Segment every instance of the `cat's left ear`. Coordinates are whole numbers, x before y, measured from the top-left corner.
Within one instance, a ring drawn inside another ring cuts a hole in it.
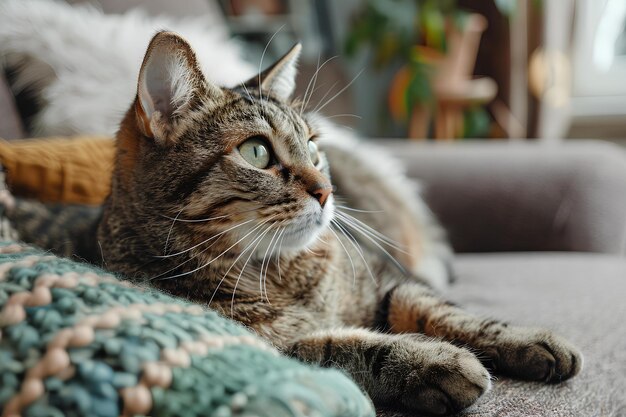
[[[301,43],[296,43],[288,52],[275,63],[258,75],[251,78],[245,84],[247,87],[258,88],[260,82],[262,91],[274,96],[285,101],[289,99],[294,92],[297,70],[297,66],[302,47]]]
[[[156,34],[152,39],[149,45],[139,74],[136,105],[136,112],[140,128],[146,136],[154,139],[156,143],[166,144],[175,142],[181,130],[185,125],[185,117],[195,99],[216,100],[223,96],[220,88],[207,81],[201,71],[194,52],[186,40],[172,32],[163,31]]]

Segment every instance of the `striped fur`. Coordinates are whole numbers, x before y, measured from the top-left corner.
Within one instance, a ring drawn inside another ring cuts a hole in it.
[[[186,41],[171,33],[159,33],[150,45],[143,68],[149,67],[152,54],[175,57],[185,66],[161,81],[176,83],[182,75],[186,90],[170,100],[167,115],[137,99],[126,114],[116,139],[118,148],[111,195],[106,203],[98,234],[105,266],[134,280],[148,282],[168,292],[207,305],[251,327],[282,350],[304,360],[344,369],[381,405],[438,415],[453,413],[474,403],[490,386],[490,376],[485,366],[519,378],[557,382],[577,374],[583,359],[566,341],[543,330],[525,329],[475,317],[439,298],[419,274],[423,259],[440,262],[443,269],[450,252],[435,224],[425,214],[424,204],[403,193],[409,183],[398,171],[385,178],[383,169],[369,175],[363,167],[375,169],[376,160],[367,156],[367,146],[340,138],[343,133],[312,115],[300,112],[300,105],[287,100],[293,81],[295,61],[293,51],[261,75],[234,89],[219,88],[205,80]],[[258,169],[245,162],[238,150],[239,145],[252,136],[263,136],[273,151],[273,163],[266,169]],[[374,233],[340,215],[343,203],[371,210],[381,208],[396,215],[361,213],[361,221],[370,222],[403,246],[395,247],[378,235],[377,245],[362,236]],[[337,183],[346,201],[332,195],[323,206],[306,190],[329,181],[331,172],[338,174]],[[314,166],[307,147],[308,140],[317,141],[339,165],[331,168],[324,151]],[[142,94],[165,94],[173,88],[155,85]],[[272,93],[272,85],[278,86],[280,96]],[[360,168],[348,170],[355,162]],[[398,257],[400,265],[389,260]]]

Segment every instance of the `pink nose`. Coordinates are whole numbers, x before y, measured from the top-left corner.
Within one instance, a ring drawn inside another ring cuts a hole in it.
[[[328,198],[332,192],[332,188],[327,185],[320,186],[319,184],[312,188],[314,189],[308,191],[310,195],[311,195],[317,199],[321,206],[323,208]]]

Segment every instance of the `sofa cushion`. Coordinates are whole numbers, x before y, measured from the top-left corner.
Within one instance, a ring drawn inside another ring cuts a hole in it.
[[[111,138],[95,136],[79,136],[68,138],[61,137],[20,141],[8,141],[0,140],[0,162],[6,171],[7,183],[13,194],[21,197],[32,198],[49,203],[66,203],[92,205],[101,205],[110,191],[111,173],[114,165],[115,143]]]

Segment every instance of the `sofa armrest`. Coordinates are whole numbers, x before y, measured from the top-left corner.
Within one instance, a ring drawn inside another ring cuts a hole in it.
[[[460,252],[531,251],[580,251],[624,254],[626,237],[626,153],[617,145],[596,141],[587,141],[559,144],[474,142],[448,144],[423,144],[389,141],[386,146],[396,155],[405,161],[410,176],[422,180],[425,199],[447,230],[453,247]]]

